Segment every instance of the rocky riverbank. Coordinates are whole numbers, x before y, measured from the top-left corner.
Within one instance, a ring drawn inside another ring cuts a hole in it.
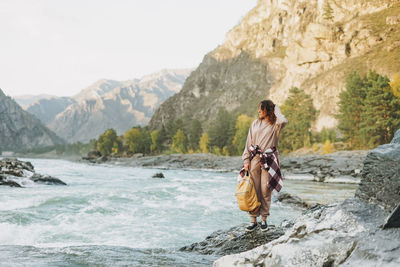
[[[368,204],[357,198],[353,198],[337,204],[326,206],[319,206],[306,212],[303,216],[297,219],[294,225],[278,238],[261,246],[243,253],[225,256],[215,261],[214,266],[335,266],[341,265],[348,266],[400,266],[400,229],[381,230],[381,226],[388,213],[378,206]]]
[[[348,199],[343,202],[325,206],[319,205],[307,210],[283,235],[271,241],[265,239],[265,244],[244,252],[236,254],[227,255],[214,262],[214,266],[336,266],[340,265],[347,266],[400,266],[400,228],[381,227],[388,221],[400,221],[399,207],[400,199],[400,164],[400,129],[391,143],[379,147],[369,152],[364,162],[364,167],[361,172],[361,182],[357,192],[356,197]],[[224,242],[219,242],[220,247],[231,242],[227,237]],[[237,253],[237,250],[232,249],[232,253]],[[396,222],[392,227],[399,226]]]
[[[46,184],[51,185],[65,185],[67,184],[57,178],[46,175],[43,175],[35,172],[34,167],[30,162],[26,161],[21,161],[17,159],[6,158],[0,160],[0,185],[15,187],[23,187],[28,186],[34,183]]]
[[[368,151],[340,151],[331,154],[323,155],[314,154],[310,155],[298,155],[294,156],[288,155],[284,155],[280,157],[281,169],[285,179],[311,180],[312,181],[342,183],[360,183],[361,172],[363,161]],[[136,167],[142,167],[164,169],[195,169],[219,171],[224,172],[237,171],[242,167],[243,162],[239,156],[234,157],[220,156],[212,154],[178,154],[151,156],[144,156],[141,154],[136,154],[132,157],[128,158],[116,158],[112,157],[108,158],[96,153],[92,153],[81,161],[85,162]]]

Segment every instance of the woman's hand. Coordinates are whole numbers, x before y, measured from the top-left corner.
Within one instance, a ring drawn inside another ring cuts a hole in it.
[[[248,171],[249,169],[250,164],[249,163],[245,163],[244,166],[245,171]]]

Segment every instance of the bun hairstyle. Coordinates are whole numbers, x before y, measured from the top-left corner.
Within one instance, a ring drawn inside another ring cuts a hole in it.
[[[266,119],[268,122],[268,123],[272,125],[275,124],[276,120],[276,116],[274,112],[275,108],[275,104],[270,100],[264,100],[260,102],[259,107],[262,110],[266,111]]]

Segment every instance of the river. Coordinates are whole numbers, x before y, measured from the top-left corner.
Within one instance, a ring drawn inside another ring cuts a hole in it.
[[[249,221],[246,214],[238,209],[234,194],[236,183],[236,173],[193,170],[163,170],[102,165],[92,165],[62,160],[38,159],[20,159],[30,161],[35,167],[36,172],[53,176],[65,181],[69,186],[55,186],[27,183],[25,188],[0,187],[0,266],[7,266],[126,266],[195,266],[210,265],[216,256],[177,252],[179,247],[203,240],[208,235],[217,230],[224,229]],[[326,184],[314,182],[284,180],[284,191],[297,195],[308,201],[326,203],[342,200],[353,195],[357,185],[339,184]],[[271,209],[270,224],[279,224],[285,219],[293,219],[301,214],[301,210],[273,201]],[[152,178],[153,174],[162,171],[165,179]]]

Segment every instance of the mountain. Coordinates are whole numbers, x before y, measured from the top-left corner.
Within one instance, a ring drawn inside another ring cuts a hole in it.
[[[29,113],[23,110],[12,98],[5,95],[0,88],[0,151],[9,150],[14,150],[12,151],[40,146],[46,146],[65,143],[65,141],[60,138],[54,133],[44,126],[39,120]]]
[[[103,79],[96,82],[90,86],[83,90],[72,98],[78,102],[82,102],[86,100],[96,99],[109,92],[115,88],[121,86],[122,82],[111,80],[109,80]]]
[[[136,79],[122,82],[110,80],[100,80],[73,97],[75,103],[71,104],[63,111],[56,115],[54,119],[48,124],[49,128],[70,142],[86,142],[93,138],[96,138],[106,130],[110,128],[114,128],[118,134],[123,134],[126,130],[138,125],[144,126],[148,123],[151,117],[162,102],[174,94],[180,91],[185,80],[192,70],[185,69],[183,70],[165,70],[145,76],[140,79]]]
[[[153,129],[169,121],[181,118],[185,115],[202,120],[206,127],[216,115],[220,107],[225,107],[228,111],[256,115],[257,102],[268,97],[278,104],[282,104],[288,95],[289,89],[294,86],[304,89],[313,99],[315,107],[320,111],[317,120],[313,126],[314,130],[319,130],[325,127],[332,128],[336,126],[337,122],[334,116],[338,110],[338,94],[345,89],[345,79],[350,72],[357,71],[363,74],[371,69],[390,77],[400,70],[400,1],[388,0],[334,0],[259,0],[255,8],[248,12],[239,24],[229,31],[223,43],[205,56],[202,62],[187,79],[181,91],[163,103],[155,113],[148,126]]]
[[[54,120],[57,115],[65,110],[69,105],[76,103],[76,100],[70,97],[62,97],[52,96],[54,97],[44,98],[40,99],[26,107],[25,110],[34,115],[39,119],[45,124],[48,124]]]
[[[26,95],[14,96],[13,98],[22,108],[26,110],[27,107],[36,102],[42,99],[47,99],[55,97],[56,96],[46,94],[42,94],[40,95]]]

